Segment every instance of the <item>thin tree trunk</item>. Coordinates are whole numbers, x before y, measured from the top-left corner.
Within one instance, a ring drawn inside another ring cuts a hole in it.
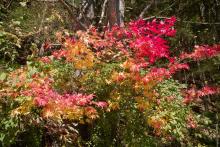
[[[104,0],[104,2],[102,6],[101,16],[100,17],[99,24],[103,24],[103,22],[105,15],[106,11],[106,7],[108,0]]]
[[[119,7],[118,11],[117,15],[118,13],[117,17],[118,21],[118,25],[122,27],[124,26],[124,14],[125,10],[124,12],[125,8],[125,4],[124,0],[119,0],[119,1],[118,5],[119,3],[118,9]]]
[[[108,1],[108,5],[107,16],[108,24],[110,28],[111,29],[113,25],[115,25],[117,23],[117,19],[116,14],[117,13],[116,10],[116,4],[117,0],[110,0]]]
[[[111,30],[112,26],[117,25],[122,27],[123,25],[124,27],[124,6],[125,8],[124,0],[110,0],[108,1],[107,16],[108,24]]]

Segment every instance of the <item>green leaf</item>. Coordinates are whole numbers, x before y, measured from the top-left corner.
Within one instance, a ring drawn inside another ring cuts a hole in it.
[[[3,73],[0,74],[0,81],[4,81],[6,79],[7,75],[7,74],[3,72]]]

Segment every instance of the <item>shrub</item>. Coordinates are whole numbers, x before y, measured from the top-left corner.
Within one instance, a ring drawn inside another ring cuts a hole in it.
[[[219,88],[206,86],[200,90],[194,88],[187,90],[189,86],[181,83],[173,79],[173,75],[181,70],[188,70],[189,66],[186,62],[186,58],[190,58],[198,60],[215,56],[220,52],[218,44],[212,47],[204,46],[197,47],[193,53],[183,53],[180,57],[176,56],[171,56],[166,38],[174,36],[176,32],[173,27],[175,21],[175,17],[163,20],[155,20],[148,22],[141,20],[131,22],[124,28],[114,27],[111,31],[99,32],[94,28],[92,28],[86,32],[78,32],[78,40],[74,39],[70,37],[66,39],[61,50],[54,51],[50,55],[35,59],[27,63],[27,65],[12,72],[8,73],[7,77],[2,80],[1,85],[1,97],[6,99],[14,104],[9,114],[14,118],[20,118],[20,126],[27,129],[31,125],[42,130],[41,134],[47,138],[46,140],[39,139],[47,145],[55,143],[61,145],[66,145],[71,144],[76,146],[87,145],[101,146],[105,145],[112,146],[132,146],[136,145],[145,146],[155,146],[165,144],[171,144],[197,145],[200,141],[192,139],[193,133],[199,125],[199,119],[204,119],[192,111],[191,104],[199,102],[200,98],[207,95],[219,93]]]

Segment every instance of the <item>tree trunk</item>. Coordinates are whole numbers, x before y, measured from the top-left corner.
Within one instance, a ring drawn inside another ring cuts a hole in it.
[[[124,0],[110,0],[108,1],[107,16],[107,22],[111,30],[112,26],[117,25],[121,27],[125,26],[124,25],[124,6],[125,8]]]

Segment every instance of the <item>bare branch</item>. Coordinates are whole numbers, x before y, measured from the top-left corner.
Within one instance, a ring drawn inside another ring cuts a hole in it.
[[[176,1],[174,2],[169,6],[157,13],[157,15],[159,15],[172,7],[176,4]]]
[[[65,7],[71,16],[76,22],[80,24],[81,27],[86,30],[87,28],[87,26],[78,20],[78,19],[74,14],[74,13],[71,8],[70,5],[67,4],[65,0],[59,0]]]
[[[208,25],[220,25],[220,22],[213,23],[209,22],[199,22],[187,21],[183,21],[181,22],[194,24]],[[179,21],[181,20],[176,20]]]
[[[102,24],[104,18],[106,7],[106,5],[108,1],[109,0],[105,0],[102,7],[101,16],[99,22],[99,24]]]
[[[151,3],[146,6],[143,10],[139,16],[139,18],[143,18],[144,15],[148,10],[154,3],[154,0],[152,0]]]
[[[13,0],[10,0],[7,6],[6,5],[6,9],[10,9],[9,8],[11,5]]]
[[[212,22],[199,22],[187,21],[181,20],[177,18],[177,21],[191,24],[195,24],[208,25],[220,25],[220,22],[210,23]],[[170,17],[156,16],[149,16],[151,17],[143,18],[143,20],[150,20],[156,18],[161,19],[165,19]]]

